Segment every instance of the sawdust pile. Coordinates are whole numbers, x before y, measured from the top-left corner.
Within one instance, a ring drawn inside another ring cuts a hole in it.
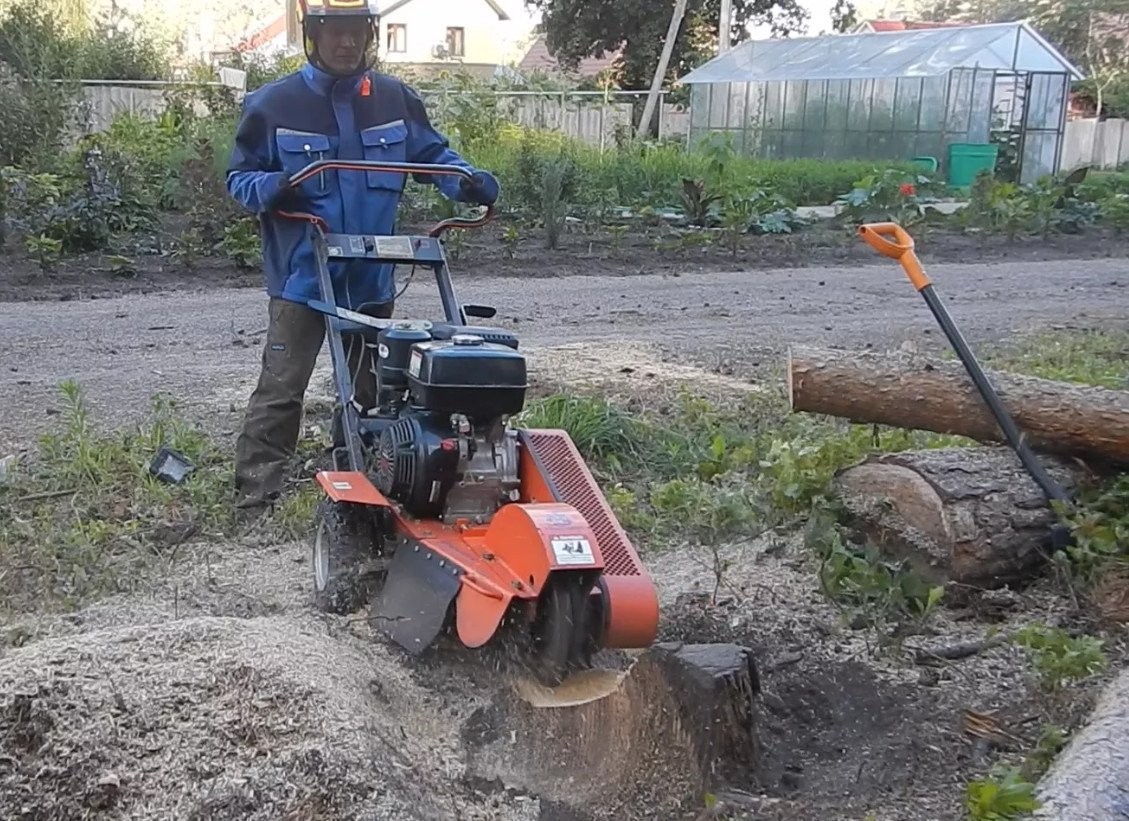
[[[284,819],[533,819],[539,812],[534,800],[479,791],[464,777],[458,738],[459,718],[425,693],[382,647],[345,634],[332,636],[326,622],[296,616],[241,618],[198,616],[161,623],[107,628],[34,642],[0,659],[0,818],[42,820],[79,818]]]

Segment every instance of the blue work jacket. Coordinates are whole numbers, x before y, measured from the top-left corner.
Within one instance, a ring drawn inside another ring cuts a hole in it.
[[[456,165],[476,172],[431,125],[417,92],[398,80],[374,71],[339,79],[308,64],[299,71],[257,89],[246,96],[227,174],[227,190],[236,201],[260,218],[266,288],[271,296],[303,303],[320,295],[310,224],[276,215],[281,182],[317,159],[359,159]],[[333,233],[392,234],[406,179],[406,174],[333,170],[315,176],[298,186],[305,199],[304,210],[322,218]],[[360,259],[329,261],[337,304],[354,309],[367,302],[385,303],[394,298],[393,266]],[[462,201],[458,176],[416,176],[417,181],[434,184],[449,200]],[[497,196],[497,180],[486,174],[486,186],[492,198]]]

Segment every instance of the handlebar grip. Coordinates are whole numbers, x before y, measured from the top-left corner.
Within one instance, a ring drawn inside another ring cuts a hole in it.
[[[903,255],[914,250],[915,246],[914,240],[900,225],[891,222],[864,224],[859,228],[859,232],[863,239],[874,249],[885,256],[895,259],[900,260]]]
[[[309,164],[288,178],[288,186],[295,187],[313,176],[332,170],[361,171],[381,171],[390,173],[435,175],[440,176],[457,176],[469,181],[473,179],[473,174],[460,166],[437,164],[397,162],[387,162],[364,160],[318,160]]]
[[[865,224],[859,227],[859,233],[863,240],[880,254],[898,261],[902,266],[908,278],[919,292],[931,284],[915,252],[915,243],[911,235],[900,225],[890,222]]]

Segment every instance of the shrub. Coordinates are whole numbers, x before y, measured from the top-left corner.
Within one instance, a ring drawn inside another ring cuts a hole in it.
[[[68,86],[34,82],[17,77],[0,65],[0,129],[4,136],[0,143],[0,166],[26,166],[43,167],[61,152],[66,129],[73,120],[78,91]]]
[[[43,5],[32,0],[19,0],[0,17],[0,61],[8,65],[14,73],[24,78],[52,79],[158,80],[169,75],[168,51],[162,41],[153,32],[128,30],[118,27],[115,20],[103,21],[90,28],[60,24]]]

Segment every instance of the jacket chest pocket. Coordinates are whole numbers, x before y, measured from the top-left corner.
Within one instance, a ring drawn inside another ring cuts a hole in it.
[[[364,156],[367,161],[402,162],[406,161],[408,129],[403,119],[366,129],[361,132]],[[402,192],[406,183],[406,175],[400,172],[366,171],[367,187]]]
[[[276,131],[276,142],[282,168],[287,174],[292,176],[313,162],[334,159],[331,149],[330,139],[327,135],[281,128]],[[327,195],[330,190],[330,171],[323,171],[314,175],[299,186],[302,191],[313,198]]]

